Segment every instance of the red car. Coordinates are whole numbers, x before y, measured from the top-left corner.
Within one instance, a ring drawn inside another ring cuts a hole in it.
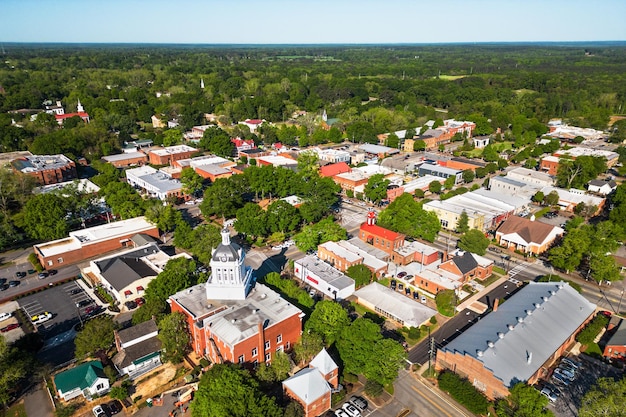
[[[13,323],[0,329],[0,332],[5,333],[12,330],[19,328],[21,326],[17,323]]]
[[[137,298],[133,301],[138,305],[136,306],[140,306],[144,304],[145,302],[144,298],[140,297],[138,298]]]

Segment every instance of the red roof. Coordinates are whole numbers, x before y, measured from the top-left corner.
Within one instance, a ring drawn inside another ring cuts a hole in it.
[[[332,164],[321,167],[320,172],[321,177],[332,177],[339,174],[344,173],[350,172],[351,170],[347,163],[343,162]]]
[[[366,223],[362,224],[360,229],[372,235],[377,237],[381,237],[386,240],[393,241],[400,237],[400,234],[387,229],[377,225],[369,225]]]
[[[76,113],[68,113],[60,115],[56,114],[55,117],[55,119],[60,120],[62,120],[76,116],[78,116],[82,118],[87,118],[89,117],[88,113],[84,112],[78,112]]]
[[[247,119],[246,118],[245,123],[250,124],[260,124],[264,121],[263,120],[257,119]]]

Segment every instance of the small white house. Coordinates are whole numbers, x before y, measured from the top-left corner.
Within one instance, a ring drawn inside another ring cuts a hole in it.
[[[67,401],[82,395],[89,401],[94,396],[99,396],[108,392],[110,388],[109,381],[104,372],[102,363],[99,361],[90,361],[58,374],[54,378],[54,383],[58,392],[59,397]]]
[[[597,193],[603,195],[608,195],[618,187],[615,181],[592,180],[588,184],[588,191]]]
[[[118,352],[113,358],[113,362],[118,371],[121,375],[129,375],[130,379],[134,379],[162,365],[160,354],[163,345],[158,337],[158,328],[154,320],[150,320],[126,329],[115,332],[115,341]]]

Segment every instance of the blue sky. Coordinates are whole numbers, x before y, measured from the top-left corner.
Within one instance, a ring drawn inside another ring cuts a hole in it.
[[[63,42],[190,43],[413,43],[545,41],[583,41],[626,40],[626,0],[333,0],[267,0],[263,1],[239,0],[1,0],[0,5],[0,42]]]

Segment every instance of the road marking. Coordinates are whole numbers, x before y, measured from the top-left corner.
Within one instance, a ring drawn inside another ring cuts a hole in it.
[[[411,410],[409,409],[404,409],[399,415],[398,413],[398,417],[404,417],[411,413]]]
[[[411,388],[417,393],[430,403],[432,405],[449,417],[454,417],[446,411],[441,407],[433,401],[427,397],[422,393],[415,387],[411,385]]]

